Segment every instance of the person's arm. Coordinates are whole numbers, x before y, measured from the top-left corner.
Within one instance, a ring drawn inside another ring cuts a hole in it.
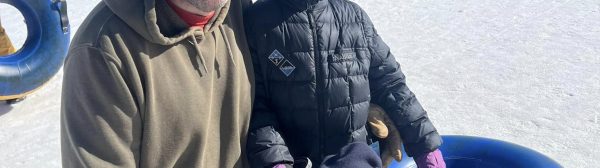
[[[138,167],[140,155],[141,127],[141,117],[129,85],[124,76],[119,61],[106,53],[90,46],[72,48],[65,64],[62,94],[61,123],[61,135],[62,161],[63,167]]]
[[[268,90],[268,81],[266,78],[266,69],[261,66],[261,60],[255,49],[261,46],[256,46],[257,35],[252,34],[257,32],[251,29],[255,26],[251,22],[252,18],[251,11],[246,11],[245,18],[245,30],[249,48],[252,58],[254,70],[255,81],[254,85],[255,89],[255,94],[253,103],[253,107],[247,142],[247,153],[248,159],[252,168],[261,168],[277,166],[281,167],[281,164],[288,165],[293,164],[294,160],[290,153],[288,148],[285,143],[283,138],[279,132],[279,126],[275,112],[270,107],[270,100]]]
[[[255,97],[251,120],[247,146],[249,160],[251,167],[260,168],[269,167],[283,163],[289,164],[293,163],[293,159],[282,137],[277,130],[278,130],[278,125],[277,118],[273,111],[270,110],[269,105],[269,101],[264,75],[255,55],[253,55],[253,59],[255,71]]]
[[[377,33],[370,19],[364,11],[360,9],[364,23],[364,31],[366,32],[369,51],[371,54],[371,60],[369,76],[372,102],[379,105],[383,108],[394,123],[398,130],[402,138],[406,151],[409,156],[417,156],[434,151],[440,146],[442,142],[440,136],[429,119],[426,112],[422,107],[415,96],[408,88],[405,80],[405,76],[401,71],[400,66],[391,52],[389,48]]]

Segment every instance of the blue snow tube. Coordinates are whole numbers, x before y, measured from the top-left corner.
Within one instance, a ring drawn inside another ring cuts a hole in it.
[[[23,47],[15,53],[4,57],[0,57],[0,100],[4,100],[22,97],[34,91],[48,81],[55,75],[62,66],[67,53],[70,37],[70,30],[66,10],[66,4],[65,0],[0,0],[0,3],[5,3],[13,6],[21,12],[25,19],[28,35]]]
[[[451,136],[442,136],[444,142],[440,149],[443,153],[444,159],[448,168],[503,168],[507,167],[514,168],[558,168],[562,166],[547,156],[540,153],[522,146],[507,142],[492,139],[468,136],[459,136],[453,135]],[[403,160],[400,162],[394,162],[388,167],[393,168],[417,168],[412,158],[407,157],[406,153],[403,153]]]

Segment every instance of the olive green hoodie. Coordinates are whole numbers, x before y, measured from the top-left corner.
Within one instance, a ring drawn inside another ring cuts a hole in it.
[[[146,168],[189,167],[223,168],[234,167],[247,167],[244,152],[252,101],[252,68],[242,24],[242,8],[250,4],[249,0],[232,0],[219,10],[204,30],[188,27],[163,0],[103,0],[88,16],[73,39],[65,65],[62,98],[61,121],[63,167],[142,167]]]

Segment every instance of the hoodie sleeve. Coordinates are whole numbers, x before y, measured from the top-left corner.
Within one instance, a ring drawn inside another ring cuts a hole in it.
[[[367,14],[361,9],[359,9],[364,21],[364,29],[372,58],[371,57],[370,71],[369,76],[372,102],[381,106],[387,113],[393,121],[401,135],[406,151],[409,156],[418,156],[425,153],[433,151],[441,145],[441,138],[414,94],[408,88],[405,80],[405,76],[401,71],[400,66],[391,52],[389,48],[377,33],[375,28]]]
[[[138,167],[141,131],[141,118],[133,97],[120,70],[119,61],[98,49],[90,47],[79,47],[71,50],[65,64],[62,95],[61,122],[61,139],[62,161],[63,167]]]
[[[276,115],[269,106],[270,102],[267,86],[268,85],[265,74],[265,69],[261,65],[261,61],[256,51],[255,41],[257,36],[251,35],[255,32],[251,29],[252,25],[248,21],[252,19],[250,15],[246,14],[245,23],[248,42],[254,68],[255,82],[255,95],[247,142],[248,159],[252,168],[260,168],[271,167],[277,164],[291,164],[294,160],[289,151],[280,133],[278,132],[279,126]]]

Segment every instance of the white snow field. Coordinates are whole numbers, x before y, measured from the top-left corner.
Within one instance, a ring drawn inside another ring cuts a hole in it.
[[[600,163],[600,72],[600,0],[423,0],[356,0],[370,15],[380,34],[392,49],[407,76],[408,83],[430,115],[440,133],[479,136],[509,141],[534,149],[556,160],[566,167],[598,167]],[[24,101],[12,106],[0,105],[0,167],[60,167],[60,146],[59,119],[62,72],[58,73],[47,85]],[[17,27],[22,19],[5,4],[0,4],[0,16],[5,27],[13,40],[20,44],[25,40],[25,30]],[[87,14],[99,0],[69,0],[69,15],[75,31]]]

